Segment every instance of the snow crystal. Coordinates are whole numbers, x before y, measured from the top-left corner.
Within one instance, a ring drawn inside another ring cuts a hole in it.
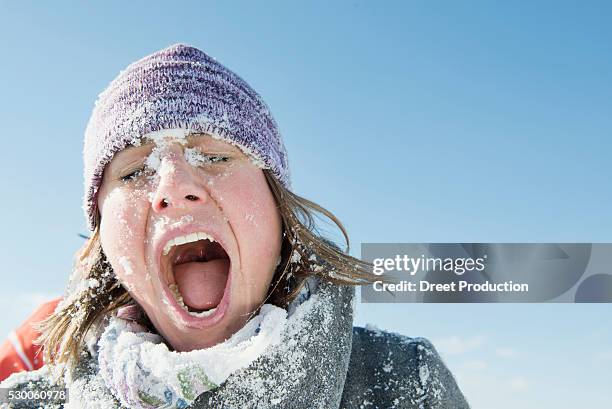
[[[291,255],[290,262],[292,263],[296,263],[300,262],[301,258],[301,257],[300,253],[296,250],[294,249]]]
[[[94,278],[91,278],[86,281],[85,282],[85,286],[83,287],[90,289],[96,288],[100,286],[100,282],[98,279]]]
[[[154,149],[151,154],[148,155],[146,160],[145,161],[145,165],[150,169],[156,170],[160,168],[161,162],[160,154],[159,150],[155,149]]]
[[[24,371],[12,373],[6,380],[2,382],[2,388],[11,388],[16,386],[20,384],[23,384],[34,381],[38,379],[42,376],[43,377],[50,375],[50,369],[48,365],[46,365],[36,370],[30,371]]]
[[[374,332],[375,336],[379,336],[383,335],[383,330],[381,330],[378,326],[374,325],[376,324],[366,323],[364,328],[367,330]]]
[[[232,125],[229,119],[227,112],[224,112],[221,118],[214,117],[214,118],[209,117],[206,113],[202,113],[195,117],[195,122],[202,123],[209,123],[221,128],[231,131]]]
[[[155,242],[159,240],[160,238],[166,231],[180,228],[180,227],[188,225],[194,222],[194,217],[191,215],[185,215],[174,221],[170,218],[164,215],[159,218],[154,222],[153,226],[153,230],[152,241]]]
[[[425,386],[426,386],[430,374],[429,369],[427,365],[421,365],[419,368],[419,377],[422,385]]]
[[[245,215],[245,220],[249,222],[255,226],[257,226],[257,224],[255,220],[255,216],[253,214],[249,213],[248,213],[246,214]]]
[[[365,398],[360,406],[360,408],[365,408],[369,406],[373,406],[374,404],[374,403],[366,399]]]
[[[429,356],[433,356],[435,355],[433,351],[429,348],[428,348],[423,345],[419,343],[417,346],[418,351],[420,352],[424,352]],[[422,338],[418,338],[418,337],[412,339],[412,342],[422,342],[423,340]],[[426,341],[425,339],[425,342],[429,342],[430,341]]]
[[[118,260],[119,263],[122,267],[123,268],[126,275],[131,275],[134,273],[132,265],[129,260],[126,256],[121,256]]]
[[[320,265],[314,265],[312,269],[313,269],[314,272],[320,272],[324,270],[326,268]],[[333,277],[337,275],[333,272],[330,272],[330,277]]]
[[[160,146],[165,146],[172,142],[177,142],[183,145],[187,144],[187,136],[191,133],[189,130],[180,128],[175,128],[173,129],[164,129],[156,131],[150,132],[142,136],[142,140],[148,140],[152,141],[155,145]]]
[[[210,155],[206,155],[197,148],[186,148],[184,154],[186,160],[191,166],[196,167],[200,167],[204,165],[212,164],[214,162]]]

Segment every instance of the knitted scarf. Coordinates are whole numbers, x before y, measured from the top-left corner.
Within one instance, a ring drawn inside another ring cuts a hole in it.
[[[107,386],[122,404],[134,408],[143,409],[163,407],[187,408],[201,393],[215,389],[226,380],[231,373],[247,366],[263,353],[264,349],[278,345],[286,319],[286,310],[266,303],[258,314],[228,340],[213,347],[189,352],[180,352],[170,351],[159,335],[146,332],[132,332],[127,323],[120,319],[113,318],[100,338],[98,358],[100,372]]]

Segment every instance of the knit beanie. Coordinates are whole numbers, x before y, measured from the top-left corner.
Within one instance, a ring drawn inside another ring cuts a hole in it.
[[[123,70],[98,97],[85,132],[84,149],[84,176],[85,190],[83,206],[90,230],[95,230],[97,215],[97,195],[105,168],[115,154],[128,146],[139,145],[143,137],[154,132],[179,129],[189,133],[205,133],[236,146],[263,169],[269,169],[284,187],[290,188],[290,177],[287,155],[278,126],[265,102],[242,78],[199,49],[183,44],[175,44],[136,61]]]

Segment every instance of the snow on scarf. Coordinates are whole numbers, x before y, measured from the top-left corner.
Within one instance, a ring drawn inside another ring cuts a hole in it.
[[[201,409],[208,408],[339,408],[351,351],[354,288],[322,282],[316,286],[308,299],[289,308],[289,317],[284,319],[285,311],[272,306],[262,307],[262,312],[225,343],[213,348],[185,353],[173,353],[164,348],[154,334],[135,334],[130,328],[112,320],[100,341],[98,356],[84,359],[74,373],[66,379],[70,392],[70,400],[65,407],[104,408],[108,407],[175,408],[189,407]],[[240,359],[223,360],[222,365],[210,365],[215,358],[232,349],[246,351]],[[130,369],[118,376],[117,360],[129,363]],[[204,358],[213,360],[203,365]],[[110,352],[121,344],[120,349]]]
[[[120,319],[113,318],[100,338],[98,360],[101,374],[106,385],[122,404],[133,408],[146,409],[163,406],[183,409],[193,402],[201,393],[215,389],[227,379],[230,374],[250,364],[268,348],[278,345],[286,319],[286,310],[266,303],[261,309],[259,314],[251,320],[228,340],[209,348],[187,352],[170,351],[159,335],[146,332],[132,332],[126,322]]]

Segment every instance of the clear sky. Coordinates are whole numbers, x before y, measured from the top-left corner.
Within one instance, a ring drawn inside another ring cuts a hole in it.
[[[352,254],[358,256],[360,242],[612,242],[612,204],[610,159],[612,127],[612,7],[609,2],[485,2],[314,1],[310,2],[252,1],[166,3],[166,8],[142,1],[98,3],[72,2],[23,2],[0,4],[0,116],[3,148],[0,172],[4,197],[0,201],[0,250],[5,272],[0,294],[0,333],[5,334],[25,318],[35,305],[63,290],[74,253],[83,241],[76,234],[87,233],[81,209],[82,183],[82,136],[96,96],[126,64],[172,43],[185,42],[201,48],[245,78],[265,98],[280,125],[289,153],[295,191],[332,210],[345,224],[353,240]],[[372,323],[382,328],[432,339],[475,409],[544,408],[609,408],[612,402],[609,368],[612,364],[612,308],[608,305],[359,305],[356,324]]]

